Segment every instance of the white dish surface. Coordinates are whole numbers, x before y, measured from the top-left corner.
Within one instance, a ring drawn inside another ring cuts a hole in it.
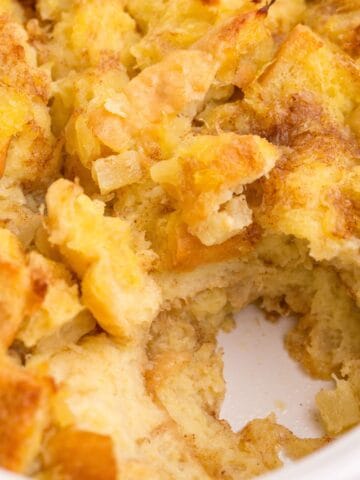
[[[296,435],[306,437],[314,437],[324,433],[317,417],[314,398],[317,392],[322,388],[331,387],[332,382],[313,380],[305,373],[297,363],[290,358],[283,344],[285,334],[293,325],[295,321],[291,318],[283,318],[274,323],[267,321],[261,311],[254,306],[250,306],[236,316],[236,328],[229,334],[223,333],[219,334],[219,342],[224,350],[224,373],[227,384],[227,392],[222,410],[222,417],[228,420],[235,430],[241,429],[250,419],[264,417],[273,412],[280,423],[292,430]]]

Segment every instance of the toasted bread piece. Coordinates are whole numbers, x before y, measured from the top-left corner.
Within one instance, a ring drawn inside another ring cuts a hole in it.
[[[52,384],[40,379],[26,371],[1,355],[0,368],[0,466],[18,472],[30,471],[32,464],[39,453],[43,433],[49,422],[49,412],[48,402]]]
[[[59,333],[63,326],[72,322],[85,308],[80,304],[78,287],[72,280],[70,273],[63,264],[51,261],[35,252],[31,252],[28,259],[29,269],[31,280],[33,299],[33,304],[31,308],[31,313],[21,327],[17,335],[17,339],[21,340],[26,347],[35,347],[39,341],[46,337]]]
[[[239,69],[246,70],[248,75],[258,59],[258,65],[269,60],[269,51],[268,46],[272,44],[268,42],[266,27],[276,36],[286,33],[294,26],[301,21],[305,8],[305,2],[301,0],[279,0],[269,9],[264,1],[253,2],[246,0],[237,1],[229,0],[208,1],[184,0],[157,1],[147,2],[145,6],[142,1],[134,0],[128,2],[128,10],[138,23],[144,35],[131,49],[138,65],[141,69],[159,61],[171,51],[192,47],[196,47],[198,40],[204,48],[221,50],[225,54],[224,47],[227,43],[227,61],[223,63],[224,70],[229,69],[231,62],[231,57],[237,57],[240,51],[243,55],[246,49],[251,49],[251,45],[257,44],[245,61],[240,61]],[[229,40],[233,40],[239,34],[239,41],[235,44]],[[245,74],[244,70],[241,75]]]
[[[306,11],[305,22],[322,35],[327,37],[345,51],[356,59],[360,58],[360,4],[359,0],[333,0],[327,1],[321,0],[317,0],[310,5]]]
[[[129,80],[125,68],[110,64],[106,64],[87,69],[80,72],[71,72],[65,77],[57,80],[53,85],[53,99],[51,107],[52,127],[56,134],[60,136],[74,111],[79,112],[87,109],[89,101],[93,99],[105,99],[114,94],[122,90]]]
[[[0,3],[0,16],[6,16],[11,19],[21,23],[24,21],[24,12],[20,4],[15,0],[1,0]]]
[[[112,442],[109,436],[68,428],[60,430],[50,437],[46,443],[46,448],[44,454],[44,472],[40,478],[53,478],[75,480],[82,478],[89,480],[96,480],[100,479],[109,480],[116,480],[117,476],[117,470],[116,461],[114,455]]]
[[[92,161],[105,156],[105,152],[121,153],[132,149],[143,150],[152,160],[160,159],[170,153],[179,140],[190,129],[190,122],[202,104],[215,75],[216,65],[210,55],[204,52],[196,51],[191,52],[181,51],[168,57],[158,64],[148,68],[134,78],[117,93],[109,93],[107,98],[95,98],[84,113],[75,113],[66,130],[68,152],[72,155],[77,155],[86,168],[91,168]],[[84,134],[88,139],[87,147],[83,146]]]
[[[323,109],[329,121],[341,125],[345,119],[359,103],[360,99],[359,90],[360,77],[358,68],[352,60],[332,46],[306,26],[298,25],[293,30],[281,46],[274,61],[264,72],[257,81],[252,84],[246,92],[246,102],[252,106],[257,114],[261,116],[266,126],[270,129],[270,124],[279,126],[283,122],[291,104],[291,100],[294,95],[298,95],[311,98],[311,102]],[[314,127],[320,129],[323,125],[314,123]]]
[[[143,268],[133,248],[129,224],[120,219],[104,216],[104,205],[100,202],[93,201],[83,193],[81,187],[61,178],[50,187],[47,196],[48,218],[48,227],[50,234],[50,242],[58,246],[64,258],[82,279],[82,300],[105,330],[114,335],[127,339],[135,340],[142,327],[146,328],[157,314],[160,303],[160,294],[156,285]]]
[[[23,193],[38,191],[44,188],[57,173],[60,149],[51,132],[50,125],[50,116],[46,106],[49,99],[51,82],[47,71],[37,66],[36,52],[30,45],[24,28],[7,16],[0,16],[0,95],[1,99],[0,112],[0,198],[0,224],[8,227],[19,236],[24,243],[30,243],[41,218],[37,212],[38,200]]]
[[[266,7],[255,11],[252,11],[227,18],[218,25],[211,29],[196,42],[193,44],[192,48],[206,51],[212,54],[219,65],[213,94],[214,98],[221,97],[221,88],[217,95],[216,91],[219,87],[223,87],[235,86],[239,88],[244,88],[261,72],[265,65],[271,61],[275,50],[275,45],[271,32],[267,26],[267,20],[268,10]]]
[[[129,2],[129,11],[137,20],[146,33],[142,39],[132,47],[132,52],[136,59],[138,65],[141,69],[159,61],[165,56],[172,51],[189,47],[202,37],[215,25],[227,18],[238,13],[256,9],[256,5],[248,0],[234,1],[222,0],[218,2],[173,0],[167,2],[155,1],[145,8],[142,1]]]
[[[154,181],[160,183],[174,200],[174,207],[180,211],[181,218],[188,226],[189,232],[198,237],[202,243],[208,246],[215,244],[220,244],[239,233],[246,227],[252,223],[252,214],[247,204],[243,191],[244,186],[269,173],[281,156],[281,152],[274,146],[257,136],[238,136],[232,133],[225,133],[217,136],[198,136],[187,139],[175,154],[174,158],[160,162],[152,167],[151,174]]]
[[[9,231],[5,229],[0,229],[0,234],[2,249],[0,256],[0,297],[1,301],[0,330],[0,341],[1,349],[5,350],[12,344],[15,339],[21,340],[27,348],[35,347],[40,340],[52,335],[57,334],[64,325],[75,327],[74,340],[79,333],[75,331],[80,322],[82,335],[93,328],[94,322],[76,318],[84,309],[79,300],[78,289],[71,279],[69,271],[61,264],[49,260],[34,251],[26,255],[17,238]],[[88,330],[84,331],[86,323]],[[71,323],[75,320],[75,324]]]
[[[111,0],[101,1],[97,0],[85,1],[80,0],[65,2],[56,2],[43,0],[37,5],[42,19],[54,21],[53,29],[50,42],[46,43],[46,49],[43,53],[44,59],[53,63],[53,73],[55,78],[64,77],[72,70],[81,71],[87,68],[110,63],[118,67],[123,64],[130,66],[132,62],[132,57],[129,52],[129,48],[138,38],[135,21],[124,11],[124,2],[117,0]]]
[[[31,288],[31,280],[29,272],[26,266],[26,258],[18,239],[11,232],[6,229],[0,228],[0,235],[1,250],[0,255],[0,302],[1,306],[0,313],[0,348],[3,350],[11,345],[20,326],[28,310],[28,302],[30,298]]]
[[[354,193],[357,189],[358,179],[356,161],[356,152],[348,148],[348,144],[335,137],[329,135],[326,140],[321,137],[311,139],[302,146],[290,152],[287,159],[270,173],[269,180],[262,184],[263,190],[262,202],[258,211],[260,216],[255,216],[262,226],[272,231],[278,231],[306,239],[309,243],[311,255],[318,260],[339,257],[355,256],[358,246],[358,226],[359,222]]]

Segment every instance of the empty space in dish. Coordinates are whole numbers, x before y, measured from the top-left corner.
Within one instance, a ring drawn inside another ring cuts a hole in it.
[[[293,325],[295,320],[291,317],[281,318],[275,323],[266,320],[263,313],[254,306],[249,306],[236,315],[236,328],[228,334],[223,332],[218,336],[219,344],[224,350],[224,373],[227,387],[225,399],[222,408],[222,417],[230,423],[234,430],[240,430],[250,420],[267,416],[272,412],[276,415],[278,422],[291,430],[297,435],[303,437],[316,437],[324,433],[316,413],[315,396],[320,389],[331,386],[332,382],[313,379],[290,357],[284,346],[284,337],[286,333]]]

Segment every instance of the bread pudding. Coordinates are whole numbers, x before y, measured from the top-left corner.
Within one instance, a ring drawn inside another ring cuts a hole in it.
[[[57,0],[0,0],[0,467],[42,480],[247,479],[282,466],[281,453],[296,460],[318,449],[360,422],[360,0]],[[219,414],[225,392],[222,352],[217,345],[217,332],[233,327],[232,315],[254,302],[273,320],[291,313],[297,320],[284,346],[310,377],[333,380],[333,388],[318,392],[315,400],[325,433],[320,438],[299,438],[271,416],[250,421],[241,431],[235,431]]]

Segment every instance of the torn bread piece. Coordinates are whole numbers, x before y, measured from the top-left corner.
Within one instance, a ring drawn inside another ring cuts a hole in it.
[[[36,346],[53,335],[58,335],[64,326],[67,330],[67,341],[71,338],[75,341],[94,327],[94,321],[84,315],[79,319],[79,315],[85,309],[80,303],[77,285],[72,281],[70,273],[64,265],[50,260],[36,252],[26,253],[17,238],[8,230],[0,228],[0,236],[2,248],[0,255],[0,300],[1,304],[0,323],[0,341],[1,349],[5,351],[16,341],[21,341],[25,347],[30,349]]]
[[[117,469],[116,460],[114,454],[112,441],[109,436],[71,428],[64,428],[49,436],[46,441],[43,461],[44,463],[44,471],[40,477],[43,480],[54,478],[73,480],[84,478],[88,480],[117,480]]]
[[[51,79],[47,69],[38,66],[36,52],[29,42],[28,36],[22,25],[12,20],[11,16],[3,15],[0,19],[0,225],[7,227],[17,235],[25,245],[30,244],[41,221],[39,210],[39,199],[47,186],[57,173],[60,161],[61,142],[56,140],[51,132],[50,117],[47,105],[50,95]]]
[[[64,2],[41,0],[38,4],[38,9],[41,19],[48,22],[52,29],[50,39],[40,51],[43,57],[42,61],[51,63],[54,77],[59,78],[64,77],[73,70],[81,71],[87,68],[111,63],[118,68],[124,65],[130,67],[133,62],[133,58],[129,51],[131,45],[139,39],[135,22],[124,10],[124,2],[116,0],[92,0],[84,2],[80,0]]]
[[[33,303],[30,314],[26,318],[17,334],[16,338],[22,341],[27,348],[35,347],[40,341],[52,335],[59,334],[65,325],[74,327],[76,322],[75,318],[84,310],[84,306],[80,303],[78,286],[73,281],[70,273],[63,264],[49,260],[35,252],[31,252],[28,257],[28,268],[31,280],[33,295]]]
[[[52,385],[50,381],[39,376],[34,375],[28,372],[22,367],[17,365],[11,360],[1,355],[0,364],[0,466],[16,472],[31,473],[32,467],[40,448],[44,429],[49,425],[49,399],[52,392]]]
[[[358,0],[317,0],[309,5],[305,13],[305,22],[312,28],[323,36],[327,37],[355,59],[360,59],[360,45],[359,41],[360,29],[360,4]]]
[[[151,168],[151,174],[154,181],[160,183],[174,200],[175,208],[179,209],[183,220],[188,226],[189,232],[198,237],[202,243],[208,246],[222,243],[240,232],[252,222],[252,214],[247,204],[244,194],[244,186],[269,173],[281,156],[281,151],[264,139],[256,136],[239,136],[233,133],[226,133],[216,136],[200,135],[186,140],[172,159],[157,163]]]
[[[66,261],[81,279],[82,299],[84,304],[93,314],[101,326],[111,334],[121,338],[135,340],[143,328],[147,328],[158,312],[161,299],[158,287],[144,269],[133,247],[130,228],[126,222],[118,218],[104,216],[104,205],[98,201],[93,201],[83,193],[79,186],[62,178],[51,186],[47,194],[47,207],[48,211],[47,224],[50,234],[49,241],[57,246]]]
[[[142,69],[160,61],[170,52],[189,47],[209,32],[215,25],[232,16],[259,8],[260,7],[249,0],[232,1],[222,0],[215,2],[200,2],[196,0],[178,0],[150,2],[145,8],[143,2],[136,0],[127,3],[130,12],[145,31],[145,35],[130,49],[136,59],[137,65]],[[144,26],[144,19],[147,23]]]
[[[341,126],[360,101],[359,87],[360,83],[359,67],[351,59],[306,26],[299,24],[292,31],[281,46],[273,63],[268,66],[263,73],[245,92],[246,101],[254,110],[255,114],[260,115],[267,128],[278,125],[286,127],[286,119],[294,96],[299,95],[303,98],[310,98],[312,103],[319,106],[323,110],[328,122]],[[315,122],[313,117],[312,127],[320,130],[324,128],[323,122]]]
[[[189,131],[191,120],[203,103],[207,92],[214,78],[217,66],[210,55],[204,52],[196,51],[191,52],[179,51],[165,58],[162,62],[146,69],[117,91],[109,94],[107,98],[96,97],[89,103],[84,111],[75,112],[66,128],[67,152],[73,156],[77,156],[85,167],[90,169],[94,160],[105,157],[104,152],[120,154],[129,150],[136,150],[147,155],[150,161],[168,156],[181,137]],[[84,134],[89,139],[85,149],[83,143]]]
[[[0,302],[1,306],[0,313],[0,346],[1,350],[7,349],[13,341],[17,332],[21,325],[28,310],[31,293],[31,281],[30,274],[26,266],[26,258],[19,240],[8,229],[0,228],[0,241],[1,245],[0,258]]]

